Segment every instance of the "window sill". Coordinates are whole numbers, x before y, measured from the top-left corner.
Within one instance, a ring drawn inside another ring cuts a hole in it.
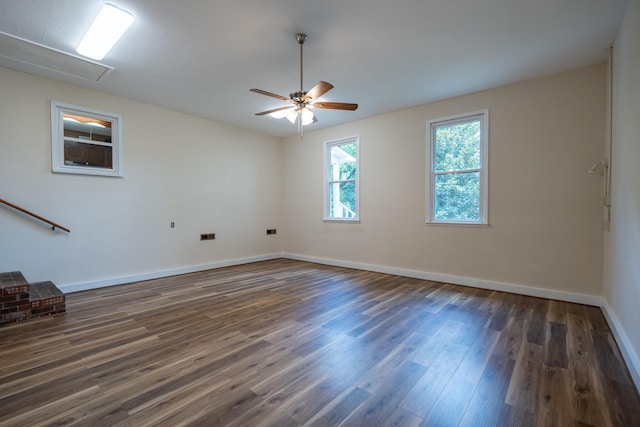
[[[476,223],[454,222],[432,222],[428,221],[427,220],[426,225],[431,226],[452,226],[473,227],[486,228],[490,227],[490,223]]]

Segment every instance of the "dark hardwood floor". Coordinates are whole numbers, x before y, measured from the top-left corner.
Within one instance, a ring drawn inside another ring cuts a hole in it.
[[[0,426],[76,425],[89,426],[228,426],[338,426],[640,426],[640,399],[599,308],[524,296],[288,260],[276,260],[76,293],[67,295],[67,313],[0,328]]]

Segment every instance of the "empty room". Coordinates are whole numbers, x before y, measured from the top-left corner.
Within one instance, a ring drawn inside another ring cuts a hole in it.
[[[0,426],[640,426],[640,64],[640,0],[541,0],[367,1],[255,0],[219,1],[83,0],[0,1]]]

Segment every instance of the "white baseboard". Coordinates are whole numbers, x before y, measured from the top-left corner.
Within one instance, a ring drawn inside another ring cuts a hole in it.
[[[283,255],[278,253],[230,260],[226,260],[212,263],[178,268],[174,269],[145,273],[128,276],[116,277],[103,280],[65,285],[57,286],[64,294],[69,293],[135,282],[190,273],[231,266],[270,260],[279,258],[283,258]]]
[[[500,291],[576,303],[602,307],[604,300],[601,296],[574,293],[520,285],[490,281],[468,277],[428,272],[362,263],[293,254],[286,253],[283,257],[296,260],[312,262],[322,264],[377,272],[420,279]]]
[[[606,300],[605,299],[602,309],[606,319],[613,333],[615,340],[619,347],[629,370],[637,390],[640,390],[640,358],[634,350],[629,339],[615,313]]]
[[[275,253],[258,256],[220,261],[212,263],[144,273],[128,276],[115,277],[102,280],[57,286],[62,292],[68,293],[105,287],[207,270],[262,261],[284,258],[334,266],[343,267],[440,282],[500,291],[589,305],[604,307],[605,300],[600,296],[582,294],[490,281],[468,277],[444,274],[363,263],[287,253]]]

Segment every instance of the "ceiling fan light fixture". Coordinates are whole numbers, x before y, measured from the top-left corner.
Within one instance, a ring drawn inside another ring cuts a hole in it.
[[[107,3],[102,8],[78,46],[75,50],[82,55],[97,60],[103,59],[132,23],[134,19],[132,14]]]
[[[296,109],[292,110],[289,110],[286,115],[287,120],[291,122],[293,124],[295,124],[298,116],[298,110]]]
[[[281,110],[268,114],[272,117],[278,119],[286,117],[290,112],[292,110]]]
[[[307,107],[302,107],[304,108],[289,110],[287,111],[286,116],[287,120],[294,124],[299,120],[300,120],[302,126],[306,126],[315,123],[317,120],[315,114]]]
[[[306,107],[301,110],[300,114],[303,127],[304,126],[309,125],[315,122],[316,120],[315,114],[308,108],[307,109]]]

